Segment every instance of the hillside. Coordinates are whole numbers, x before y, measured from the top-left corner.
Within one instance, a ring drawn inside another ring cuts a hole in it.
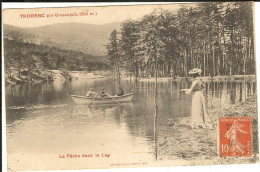
[[[8,38],[8,37],[27,43],[31,43],[41,45],[47,45],[51,47],[56,47],[62,49],[68,50],[81,51],[87,54],[94,56],[102,56],[106,55],[107,51],[104,45],[108,43],[110,34],[114,29],[119,30],[120,26],[120,23],[113,23],[101,25],[84,24],[76,23],[60,23],[56,24],[38,27],[28,28],[21,28],[9,25],[4,24],[3,28],[5,37]]]
[[[103,70],[107,70],[111,68],[109,61],[106,56],[92,56],[79,51],[67,50],[62,49],[45,45],[41,45],[25,42],[18,41],[13,38],[9,36],[5,36],[4,41],[4,59],[6,84],[13,84],[29,82],[43,82],[47,80],[53,80],[53,74],[47,71],[54,70],[58,70],[62,71],[63,75],[70,78],[66,71],[69,70],[75,71],[81,70],[88,71]]]

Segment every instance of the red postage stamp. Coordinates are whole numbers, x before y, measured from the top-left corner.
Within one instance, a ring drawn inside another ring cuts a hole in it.
[[[251,123],[252,121],[251,117],[222,117],[224,118],[219,118],[218,123],[219,121],[219,156],[222,157],[251,157],[252,155],[252,125]]]

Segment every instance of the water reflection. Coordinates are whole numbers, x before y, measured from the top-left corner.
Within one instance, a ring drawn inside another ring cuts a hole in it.
[[[81,79],[69,81],[56,82],[34,85],[27,84],[11,86],[6,87],[7,125],[7,131],[8,153],[14,156],[17,151],[27,154],[30,152],[49,153],[54,155],[64,152],[76,152],[93,151],[97,149],[111,152],[115,156],[122,153],[143,161],[149,161],[157,160],[157,147],[156,142],[158,137],[164,137],[166,131],[158,131],[158,125],[164,125],[167,119],[177,118],[190,116],[191,96],[180,94],[179,90],[190,87],[192,82],[187,80],[173,81],[159,81],[156,90],[155,82],[147,81],[136,81],[122,80],[121,82],[126,92],[134,92],[133,102],[125,103],[119,105],[115,104],[107,105],[97,105],[93,102],[92,107],[88,108],[87,106],[74,104],[69,94],[70,89],[74,94],[85,95],[88,89],[92,87],[98,92],[103,88],[112,95],[116,93],[118,83],[112,79],[101,79],[93,80]],[[238,101],[245,101],[248,96],[255,93],[256,89],[256,82],[206,82],[205,96],[209,108],[223,108]],[[113,147],[112,151],[109,146]],[[143,154],[139,152],[147,152]],[[146,153],[153,152],[153,154]]]

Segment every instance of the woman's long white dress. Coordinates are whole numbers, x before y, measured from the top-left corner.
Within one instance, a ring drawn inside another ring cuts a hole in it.
[[[201,128],[209,127],[213,127],[211,119],[209,117],[207,110],[206,102],[202,91],[203,90],[205,86],[204,85],[200,80],[201,79],[195,79],[192,84],[191,88],[186,90],[186,94],[194,93],[193,94],[192,100],[191,117],[191,126],[192,128],[196,128],[203,127]]]

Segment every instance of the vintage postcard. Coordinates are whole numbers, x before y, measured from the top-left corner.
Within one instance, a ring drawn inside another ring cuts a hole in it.
[[[259,164],[259,145],[256,72],[254,2],[205,2],[203,3],[188,3],[131,5],[95,6],[50,8],[20,8],[3,10],[3,51],[5,112],[7,167],[9,171],[75,170],[148,167],[189,166],[240,164]]]

